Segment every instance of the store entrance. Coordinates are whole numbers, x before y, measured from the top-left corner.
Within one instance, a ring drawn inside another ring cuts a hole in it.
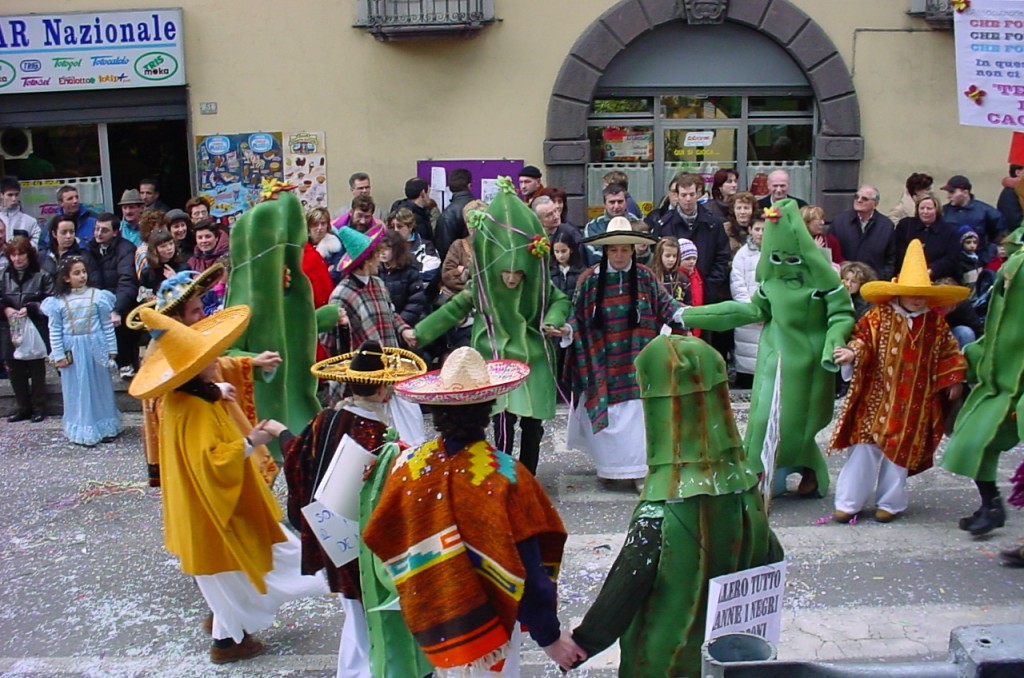
[[[107,125],[107,137],[110,161],[111,191],[115,205],[125,189],[138,188],[140,178],[155,178],[160,184],[160,199],[171,208],[182,208],[191,195],[189,163],[189,147],[186,120],[160,120],[140,122],[112,123]]]

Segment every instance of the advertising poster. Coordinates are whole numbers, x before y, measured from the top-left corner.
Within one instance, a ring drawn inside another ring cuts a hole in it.
[[[59,207],[56,196],[58,189],[65,185],[72,185],[78,190],[80,203],[96,214],[104,213],[102,176],[21,181],[21,207],[24,212],[37,218],[43,229],[47,228],[49,221],[58,211]]]
[[[196,136],[196,161],[199,194],[210,198],[212,202],[211,216],[231,223],[241,213],[258,202],[262,181],[268,178],[284,179],[282,137],[281,132],[253,132],[200,136]]]
[[[284,182],[297,186],[296,194],[305,210],[317,207],[328,207],[328,193],[325,136],[323,132],[301,132],[282,132],[284,144]]]
[[[959,118],[961,124],[997,128],[1009,131],[1024,130],[1024,0],[974,0],[966,3],[954,3],[954,22]]]
[[[45,13],[0,17],[0,95],[51,91],[119,89],[145,87],[180,86],[186,84],[181,9],[159,9],[117,12]]]
[[[606,127],[602,131],[605,161],[628,162],[647,162],[653,160],[653,133],[649,131],[639,131],[635,128],[629,127]]]

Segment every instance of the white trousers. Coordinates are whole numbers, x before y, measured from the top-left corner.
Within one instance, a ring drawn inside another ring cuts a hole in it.
[[[647,471],[646,448],[646,434],[641,399],[635,399],[608,406],[608,426],[595,434],[587,411],[582,402],[575,402],[570,410],[567,435],[567,445],[572,449],[577,449],[587,452],[593,461],[599,478],[615,480],[645,478]]]
[[[895,464],[886,458],[878,446],[871,444],[856,444],[849,448],[849,456],[840,473],[835,488],[835,509],[848,513],[856,513],[862,510],[869,501],[873,492],[875,507],[896,514],[904,512],[908,506],[908,494],[906,488],[908,470]]]
[[[360,601],[341,597],[341,603],[344,614],[344,620],[339,649],[337,669],[337,678],[372,678],[369,655],[370,643],[364,609]]]

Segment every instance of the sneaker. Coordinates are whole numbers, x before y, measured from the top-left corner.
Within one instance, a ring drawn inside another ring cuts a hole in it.
[[[253,637],[246,633],[241,643],[235,643],[229,647],[225,648],[219,648],[213,645],[210,650],[210,659],[212,663],[219,664],[223,664],[256,657],[264,652],[265,646],[259,641],[252,638]]]
[[[132,379],[135,375],[135,370],[131,365],[127,365],[120,368],[119,371],[120,377],[125,380]]]

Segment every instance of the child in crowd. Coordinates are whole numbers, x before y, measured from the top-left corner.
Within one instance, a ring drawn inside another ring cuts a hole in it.
[[[152,231],[148,240],[144,267],[140,276],[140,297],[152,298],[165,280],[172,277],[177,273],[188,268],[182,260],[177,250],[177,242],[168,229],[159,228]]]
[[[944,316],[961,349],[969,343],[973,342],[984,333],[983,321],[976,311],[973,300],[969,299],[956,304],[951,304],[940,307],[936,307],[936,311]],[[947,277],[935,281],[936,285],[956,286],[958,282],[953,278]]]
[[[888,523],[907,510],[906,478],[932,467],[934,452],[942,438],[946,404],[961,397],[967,364],[945,319],[931,309],[958,303],[967,297],[969,290],[962,286],[932,285],[920,240],[913,240],[909,245],[899,276],[892,282],[875,281],[864,284],[860,291],[866,301],[877,303],[857,322],[848,345],[836,347],[833,354],[846,379],[852,374],[850,390],[831,441],[830,449],[849,449],[849,456],[836,482],[834,519],[848,524],[875,495],[875,520]]]
[[[646,266],[650,266],[654,257],[651,248],[649,244],[638,244],[636,247],[636,254],[637,262]],[[641,220],[629,221],[633,231],[644,234],[649,235],[651,231],[651,225]]]
[[[969,229],[961,234],[960,238],[961,250],[959,260],[960,279],[963,285],[973,290],[983,269],[983,265],[977,253],[979,242],[978,234],[974,231]]]
[[[685,293],[685,288],[680,276],[679,241],[674,238],[661,238],[655,247],[653,261],[651,267],[655,273],[656,277],[670,297],[681,303],[684,303]]]
[[[730,274],[730,290],[733,301],[747,303],[752,301],[759,287],[756,277],[756,271],[761,254],[761,245],[764,233],[765,222],[759,218],[749,224],[749,235],[746,241],[737,251],[734,257]],[[734,329],[734,362],[737,376],[733,386],[737,388],[748,388],[752,387],[758,349],[763,323],[751,323]]]
[[[844,286],[850,294],[854,307],[855,315],[858,321],[871,306],[860,294],[861,286],[868,282],[877,281],[877,275],[873,269],[865,263],[854,261],[844,261],[840,268],[840,277]]]
[[[221,272],[216,281],[210,288],[203,293],[201,298],[203,310],[205,316],[210,316],[224,308],[228,282],[231,269],[231,262],[230,255],[224,254],[215,262],[222,267]]]
[[[110,317],[115,305],[115,297],[108,291],[87,287],[88,275],[85,262],[81,257],[71,256],[62,260],[55,279],[54,296],[46,298],[39,308],[47,316],[51,346],[50,358],[61,374],[63,400],[63,425],[65,436],[76,445],[90,446],[111,440],[121,432],[121,416],[116,406],[110,370],[117,352],[114,330]]]
[[[580,249],[571,235],[563,232],[557,232],[551,243],[553,257],[550,266],[551,280],[555,286],[571,299],[575,292],[576,285],[579,277],[586,268],[582,260]]]

